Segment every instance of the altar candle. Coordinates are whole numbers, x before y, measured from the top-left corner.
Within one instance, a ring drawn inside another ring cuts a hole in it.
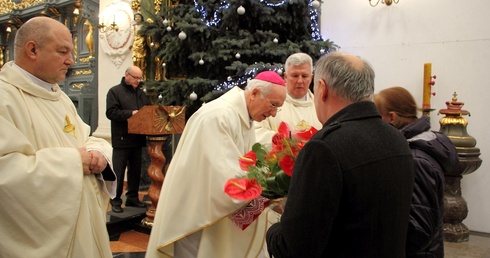
[[[425,63],[424,65],[424,69],[423,88],[423,101],[422,108],[425,109],[430,109],[431,104],[430,106],[431,86],[431,63]]]

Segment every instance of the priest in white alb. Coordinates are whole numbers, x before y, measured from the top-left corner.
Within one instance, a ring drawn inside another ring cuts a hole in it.
[[[72,51],[73,49],[71,33],[65,25],[49,17],[35,17],[23,24],[17,31],[15,41],[15,59],[2,67],[0,73],[0,192],[0,257],[16,258],[33,257],[74,257],[108,258],[112,257],[106,225],[107,209],[110,196],[115,196],[115,175],[110,167],[112,151],[110,144],[105,140],[89,136],[90,132],[89,126],[83,122],[70,98],[62,91],[57,83],[65,79],[69,66],[73,65]]]

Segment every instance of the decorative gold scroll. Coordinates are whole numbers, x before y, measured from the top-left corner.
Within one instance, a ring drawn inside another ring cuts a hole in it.
[[[23,9],[39,4],[49,2],[46,0],[22,0],[21,3],[16,3],[11,0],[4,0],[0,1],[0,15],[12,12],[14,10],[19,10]]]

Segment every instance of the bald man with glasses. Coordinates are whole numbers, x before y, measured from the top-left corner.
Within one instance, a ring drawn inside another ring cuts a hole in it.
[[[136,66],[132,66],[127,68],[120,84],[113,87],[108,91],[107,98],[107,105],[106,114],[107,118],[111,120],[111,135],[113,150],[113,164],[114,170],[117,176],[117,188],[116,197],[111,200],[112,210],[117,213],[123,212],[121,195],[123,191],[123,185],[126,167],[127,167],[127,181],[126,206],[140,207],[142,208],[147,206],[139,200],[138,195],[141,173],[141,169],[142,147],[146,146],[146,137],[143,135],[129,134],[127,120],[134,115],[145,105],[151,104],[140,86],[142,79],[142,70]]]

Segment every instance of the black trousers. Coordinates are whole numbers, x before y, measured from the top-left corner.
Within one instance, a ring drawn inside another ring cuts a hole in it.
[[[126,195],[127,199],[137,199],[138,197],[139,186],[141,177],[141,171],[142,147],[137,147],[133,148],[113,148],[113,165],[114,171],[117,176],[117,186],[116,197],[110,202],[113,204],[122,204],[121,196],[123,191],[123,187],[126,167],[127,169],[127,191]]]

